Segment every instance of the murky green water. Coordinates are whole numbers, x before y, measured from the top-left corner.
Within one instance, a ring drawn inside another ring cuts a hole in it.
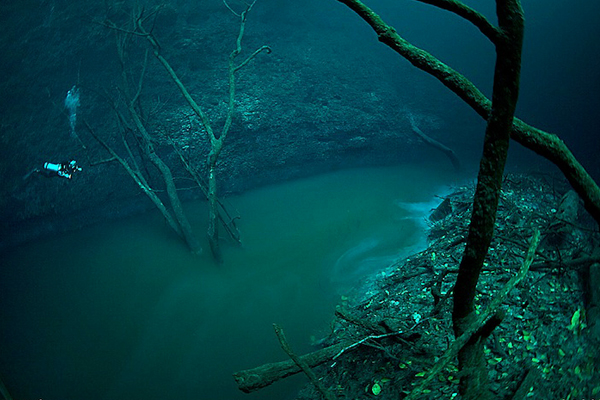
[[[155,213],[59,236],[23,247],[2,256],[1,285],[0,370],[3,380],[16,399],[72,400],[157,399],[288,399],[304,382],[303,376],[289,378],[253,395],[239,393],[230,373],[268,362],[287,359],[273,334],[272,323],[280,323],[297,353],[310,351],[310,337],[325,334],[337,299],[364,275],[385,266],[407,247],[422,245],[420,213],[403,203],[428,202],[450,181],[445,172],[399,167],[343,171],[265,188],[227,200],[240,212],[244,247],[224,246],[225,265],[217,268],[210,260],[207,249],[201,257],[192,257]],[[206,231],[205,204],[187,204],[195,231]],[[414,209],[427,210],[427,204]]]

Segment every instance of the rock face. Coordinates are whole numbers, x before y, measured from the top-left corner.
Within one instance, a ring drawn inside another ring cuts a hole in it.
[[[262,185],[341,168],[394,164],[425,160],[433,155],[412,136],[407,114],[412,114],[424,131],[451,146],[460,141],[477,147],[479,140],[462,141],[463,136],[480,137],[480,122],[473,118],[466,124],[468,110],[438,85],[427,82],[421,73],[403,64],[364,31],[357,30],[357,19],[336,17],[341,10],[333,5],[284,5],[267,1],[257,4],[248,17],[240,63],[262,44],[271,46],[271,54],[261,53],[237,73],[236,104],[232,127],[219,162],[222,193],[238,192]],[[123,99],[122,70],[117,55],[114,32],[102,25],[106,19],[125,26],[130,8],[126,5],[83,1],[75,4],[57,0],[34,11],[22,4],[2,5],[1,22],[7,33],[0,38],[0,46],[14,57],[1,61],[0,72],[9,79],[2,83],[2,92],[12,94],[1,98],[3,154],[0,169],[3,179],[0,188],[0,248],[51,232],[74,229],[95,221],[125,216],[153,206],[123,169],[90,134],[88,126],[122,157],[136,163],[154,190],[164,190],[152,165],[140,156],[135,133],[119,121],[111,105]],[[228,91],[227,60],[239,31],[239,19],[218,0],[203,2],[202,7],[174,0],[162,6],[157,15],[154,32],[162,47],[162,53],[209,117],[216,132],[220,131],[225,120]],[[208,146],[203,130],[162,66],[149,53],[138,107],[158,153],[170,166],[182,189],[190,187],[185,179],[189,177],[172,146],[176,146],[203,175]],[[143,38],[133,38],[129,44],[125,68],[131,88],[139,83],[148,44]],[[27,174],[47,162],[57,163],[76,159],[84,170],[69,180]],[[75,84],[79,91],[76,124],[64,105],[67,93]],[[201,197],[200,190],[181,190],[184,198]],[[131,146],[132,159],[123,144],[123,136]]]

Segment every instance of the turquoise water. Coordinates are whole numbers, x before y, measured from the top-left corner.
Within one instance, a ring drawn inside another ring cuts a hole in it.
[[[281,324],[293,348],[299,353],[311,351],[311,338],[326,335],[336,302],[367,274],[375,273],[403,253],[423,246],[422,215],[431,208],[434,195],[442,192],[451,179],[449,173],[408,167],[347,170],[259,189],[226,200],[243,216],[239,222],[244,246],[223,245],[225,264],[215,267],[206,251],[199,257],[192,257],[155,212],[58,236],[18,248],[2,256],[0,351],[0,374],[15,399],[73,400],[144,399],[290,399],[305,380],[303,376],[291,377],[253,395],[239,392],[230,374],[235,371],[286,358],[273,333],[272,323]],[[195,232],[206,231],[206,203],[186,204]]]

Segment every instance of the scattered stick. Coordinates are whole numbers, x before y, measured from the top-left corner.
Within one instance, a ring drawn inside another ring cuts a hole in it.
[[[335,396],[328,391],[321,383],[316,376],[309,366],[300,357],[295,354],[289,345],[287,341],[282,328],[278,324],[273,324],[275,332],[283,349],[290,358],[306,375],[311,382],[315,387],[322,395],[326,400],[334,400]]]
[[[348,310],[342,306],[338,305],[335,310],[335,315],[340,318],[351,323],[352,324],[363,329],[363,330],[367,332],[371,332],[375,334],[379,334],[388,333],[383,326],[373,323],[367,320],[362,319],[354,315]]]
[[[398,332],[393,332],[377,335],[370,335],[351,344],[341,349],[333,358],[334,361],[339,357],[345,352],[351,350],[360,345],[363,344],[369,340],[379,339],[402,334],[402,331],[396,331]],[[336,361],[330,366],[333,367],[338,362]]]
[[[579,270],[587,267],[592,264],[600,262],[600,258],[591,256],[584,256],[574,259],[568,260],[564,260],[560,262],[556,261],[547,261],[535,263],[531,267],[532,270],[540,270],[558,268],[563,268],[575,270]]]

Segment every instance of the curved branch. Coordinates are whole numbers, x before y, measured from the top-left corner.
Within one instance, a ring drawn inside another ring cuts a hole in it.
[[[394,28],[385,23],[381,17],[360,1],[356,0],[338,0],[353,10],[370,25],[377,35],[379,40],[406,59],[416,67],[434,76],[443,84],[457,95],[470,106],[481,116],[487,120],[488,115],[491,108],[491,101],[473,84],[468,79],[458,72],[439,60],[428,52],[413,45],[400,36]]]
[[[242,68],[250,62],[254,57],[260,53],[260,52],[265,51],[269,54],[273,51],[272,50],[269,46],[265,45],[263,45],[252,53],[251,55],[247,57],[244,61],[234,68],[234,71],[237,71]]]
[[[378,36],[379,40],[398,53],[416,67],[432,75],[469,105],[483,118],[487,121],[491,108],[491,102],[474,84],[461,74],[440,61],[429,53],[413,45],[401,37],[392,27],[388,25],[374,12],[358,0],[338,0],[353,10],[371,26]],[[583,200],[586,209],[600,225],[600,188],[579,162],[575,158],[562,140],[554,134],[546,132],[531,126],[514,117],[511,134],[511,138],[525,147],[546,158],[558,167],[575,190]]]
[[[492,43],[497,44],[501,39],[502,34],[500,30],[487,20],[485,16],[457,0],[415,0],[423,3],[432,5],[451,12],[465,19],[470,22],[482,32]]]
[[[409,122],[413,131],[425,144],[438,150],[445,154],[448,157],[456,171],[459,171],[461,168],[461,164],[460,160],[456,154],[452,149],[440,142],[430,137],[423,132],[418,126],[414,116],[409,113],[408,118]]]

